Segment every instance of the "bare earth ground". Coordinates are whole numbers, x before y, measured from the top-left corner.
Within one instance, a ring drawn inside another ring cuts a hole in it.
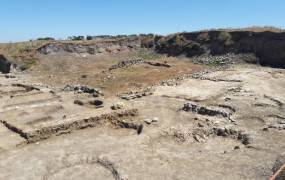
[[[161,58],[151,60],[170,63],[171,68],[159,67],[143,64],[105,73],[100,73],[124,57],[100,58],[94,63],[94,57],[79,57],[75,62],[73,58],[61,58],[57,56],[42,60],[35,69],[27,74],[17,74],[15,78],[0,77],[0,121],[0,179],[21,179],[26,180],[45,179],[156,179],[267,179],[272,173],[272,168],[277,156],[285,150],[285,128],[284,124],[285,114],[285,70],[251,65],[235,65],[229,68],[197,74],[183,80],[176,86],[166,86],[158,85],[153,87],[152,95],[128,100],[124,100],[115,95],[132,89],[139,90],[159,82],[179,75],[204,71],[211,68],[171,58]],[[67,84],[79,84],[97,87],[102,89],[106,95],[96,98],[89,94],[80,94],[60,90]],[[104,107],[96,109],[92,103],[95,99],[104,101]],[[120,104],[121,108],[113,110],[109,108],[114,104]],[[73,100],[82,100],[82,105],[75,104]],[[82,75],[88,76],[82,79]]]
[[[40,59],[44,59],[31,71],[32,75],[36,77],[41,81],[53,86],[64,86],[68,84],[78,84],[91,86],[101,88],[105,93],[108,96],[133,90],[145,88],[160,81],[168,79],[185,74],[191,73],[202,70],[204,67],[201,65],[195,65],[185,60],[178,60],[177,58],[167,57],[160,55],[154,55],[152,54],[143,56],[139,53],[131,53],[127,52],[114,55],[99,55],[95,56],[89,55],[73,55],[69,53],[44,56]],[[126,68],[115,69],[108,72],[108,68],[117,63],[123,60],[143,59],[141,58],[154,62],[166,62],[173,67],[169,68],[163,67],[156,67],[146,64],[137,65]]]

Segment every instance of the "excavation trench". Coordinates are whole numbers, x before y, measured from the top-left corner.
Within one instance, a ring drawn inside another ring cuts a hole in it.
[[[126,122],[121,119],[127,119],[132,118],[138,115],[138,109],[129,109],[131,110],[126,110],[118,112],[114,112],[88,118],[81,119],[64,123],[59,124],[51,126],[43,127],[33,130],[28,130],[26,131],[8,122],[9,121],[1,120],[1,121],[7,128],[14,132],[18,134],[22,137],[27,140],[28,143],[32,143],[46,139],[50,138],[52,136],[58,136],[64,134],[70,133],[76,130],[83,129],[91,127],[98,127],[110,123],[114,125],[119,125],[115,127],[122,128],[126,128],[135,130],[140,134],[142,130],[141,126],[132,122]]]

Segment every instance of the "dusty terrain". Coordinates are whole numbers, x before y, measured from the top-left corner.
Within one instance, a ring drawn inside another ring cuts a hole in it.
[[[32,180],[45,179],[114,179],[118,180],[149,179],[267,179],[283,164],[285,143],[285,70],[246,63],[238,59],[242,57],[229,54],[218,57],[207,56],[207,60],[214,58],[214,63],[195,63],[194,58],[178,57],[169,57],[144,49],[130,50],[99,54],[58,52],[49,54],[38,53],[39,62],[24,73],[18,71],[0,75],[0,179],[6,180],[15,179]],[[198,60],[206,60],[204,56]]]

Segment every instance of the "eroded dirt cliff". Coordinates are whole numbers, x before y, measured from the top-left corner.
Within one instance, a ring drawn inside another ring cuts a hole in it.
[[[248,53],[252,53],[256,55],[260,64],[274,67],[278,67],[285,68],[285,33],[281,32],[278,33],[274,32],[260,32],[238,31],[208,31],[205,32],[182,33],[164,37],[162,37],[156,40],[154,45],[157,52],[161,53],[165,53],[169,55],[176,56],[184,54],[189,57],[197,56],[205,54],[215,55],[219,55],[229,53],[241,54]]]
[[[204,32],[198,32],[182,33],[166,36],[138,36],[119,39],[98,41],[99,42],[85,43],[77,43],[61,42],[49,43],[39,48],[38,51],[43,54],[48,54],[61,52],[80,53],[94,54],[109,53],[117,53],[121,51],[139,50],[141,48],[154,49],[156,52],[166,54],[173,56],[185,55],[189,57],[205,55],[221,55],[229,53],[240,54],[254,54],[258,59],[254,59],[252,63],[258,62],[260,65],[285,68],[285,32],[269,32],[233,31],[206,31]]]

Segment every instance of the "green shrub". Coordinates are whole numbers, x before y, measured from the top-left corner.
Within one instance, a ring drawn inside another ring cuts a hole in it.
[[[41,37],[36,40],[43,41],[51,41],[55,40],[55,38],[49,37],[45,37],[43,38]]]
[[[232,44],[233,43],[231,34],[229,32],[223,31],[219,33],[218,40],[226,46],[228,46]]]
[[[183,50],[185,54],[189,57],[196,56],[198,56],[205,53],[206,52],[206,48],[200,44],[196,42],[189,42],[188,44],[184,46],[184,50]]]
[[[140,37],[141,42],[141,46],[145,48],[150,48],[154,47],[154,38],[152,37],[146,36],[142,36],[144,37]]]
[[[231,35],[227,32],[223,31],[219,33],[218,40],[222,42],[224,42],[228,40],[229,39],[231,39]]]
[[[93,36],[87,35],[86,38],[86,40],[93,40]]]
[[[206,33],[202,33],[198,35],[197,40],[200,41],[206,42],[210,40],[210,38],[209,33],[205,32]]]
[[[20,66],[20,70],[23,71],[24,71],[31,68],[34,64],[37,64],[35,63],[39,60],[37,58],[33,57],[25,59],[24,59],[21,65]]]
[[[85,37],[83,36],[72,36],[68,37],[69,40],[76,41],[80,41],[85,39]]]

